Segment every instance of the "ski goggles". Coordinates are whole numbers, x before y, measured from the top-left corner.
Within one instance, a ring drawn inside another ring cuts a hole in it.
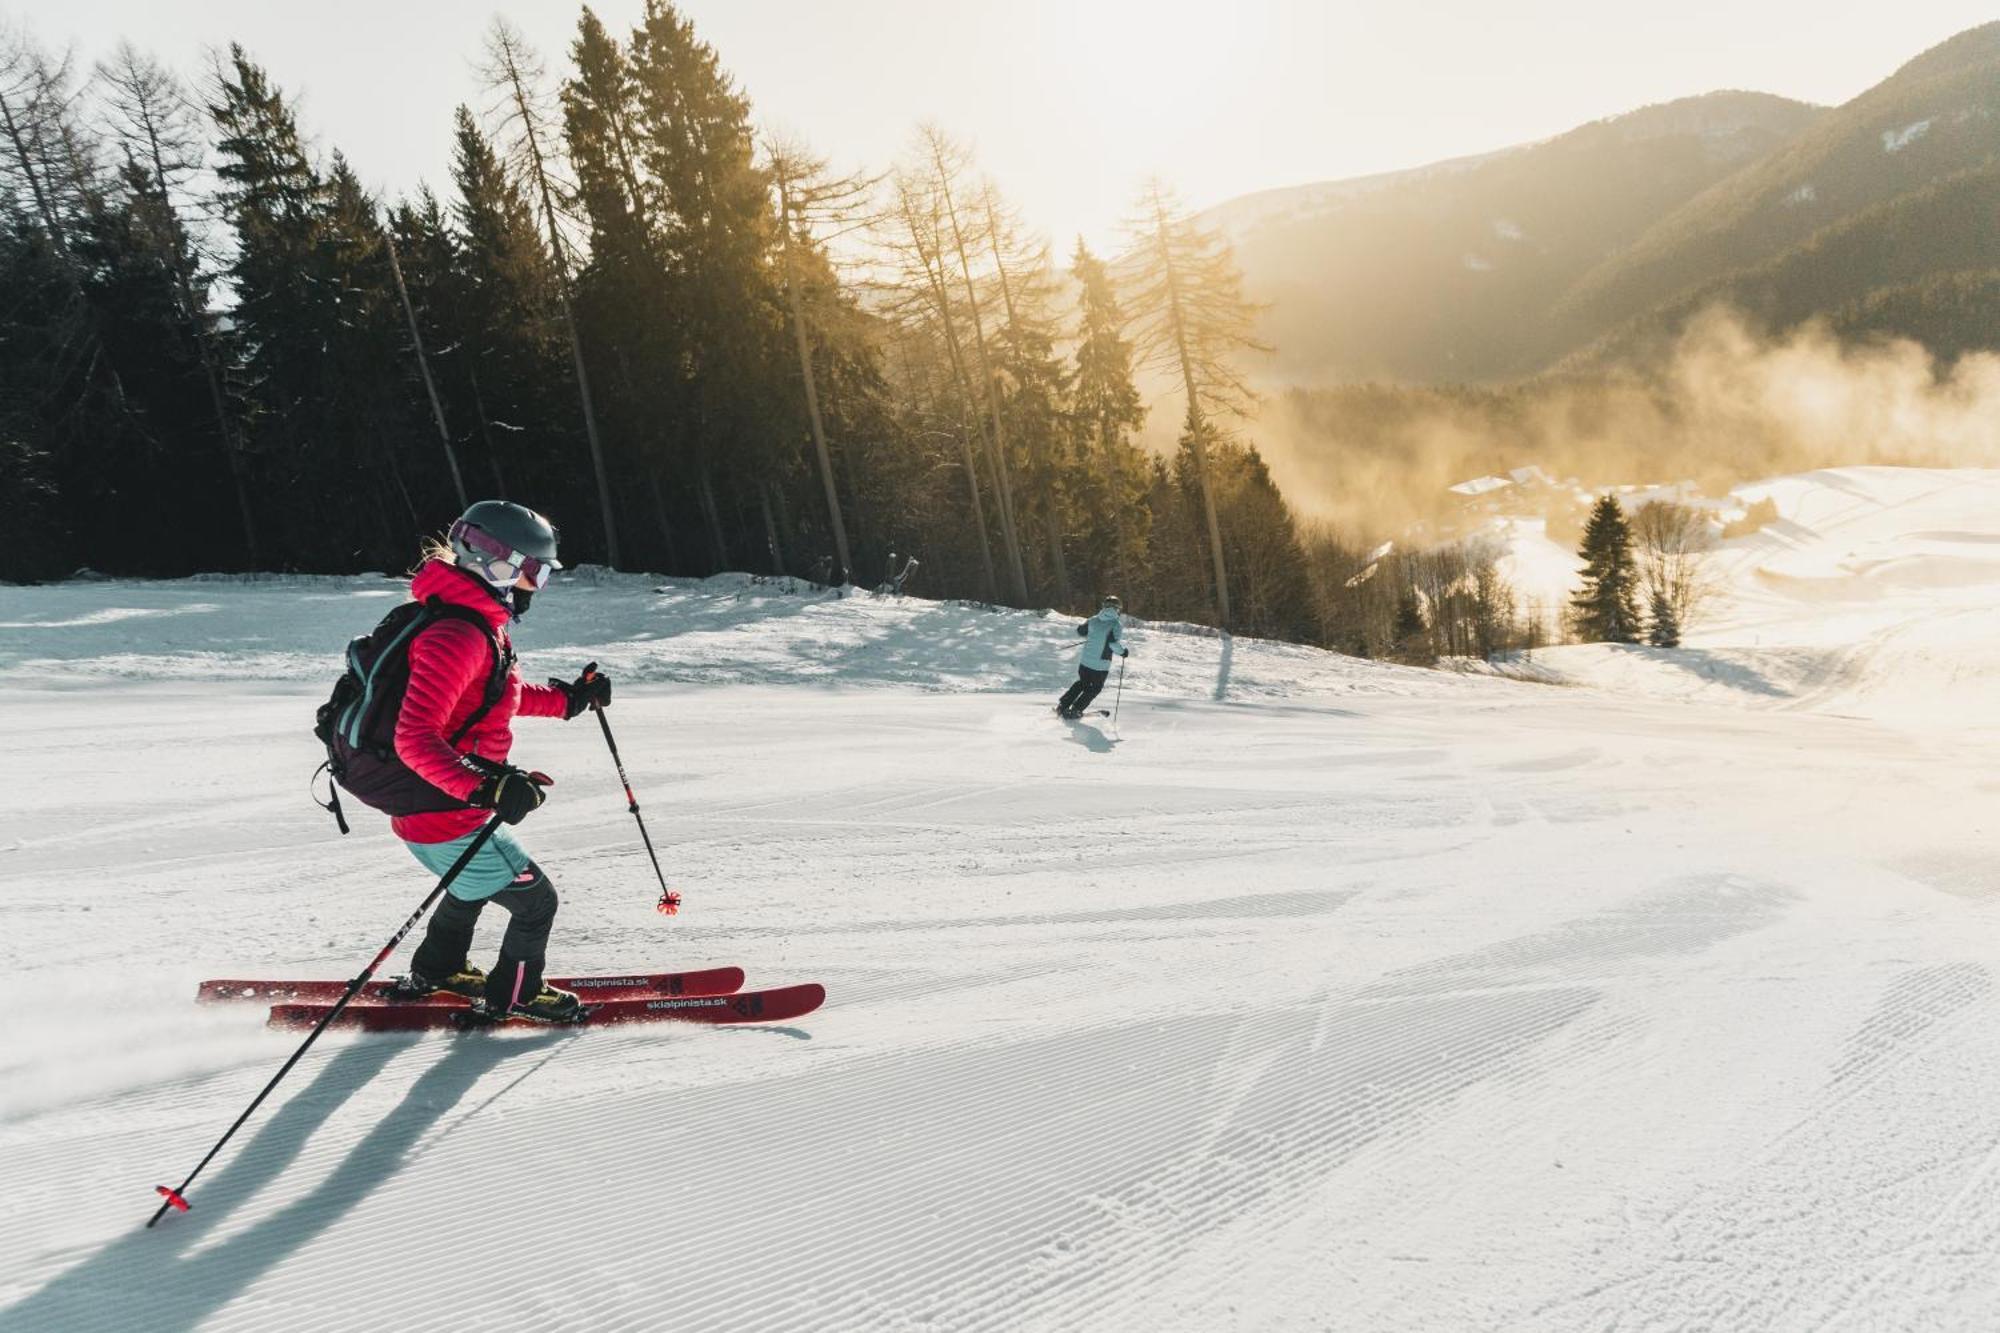
[[[479,558],[472,567],[494,586],[511,585],[523,576],[529,578],[536,590],[543,588],[554,570],[561,567],[559,561],[522,554],[483,530],[460,519],[454,522],[449,532],[449,539],[463,550],[475,552]]]

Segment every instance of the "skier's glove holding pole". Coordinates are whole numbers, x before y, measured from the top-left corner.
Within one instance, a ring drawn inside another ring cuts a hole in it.
[[[593,663],[586,667],[576,680],[568,682],[552,677],[548,683],[553,687],[563,692],[567,699],[565,720],[573,719],[592,707],[605,708],[611,704],[612,688],[610,678],[597,671]]]
[[[490,774],[470,796],[467,803],[474,807],[494,810],[508,825],[518,824],[546,801],[544,788],[553,784],[554,779],[543,773],[526,771],[511,767],[503,767]]]

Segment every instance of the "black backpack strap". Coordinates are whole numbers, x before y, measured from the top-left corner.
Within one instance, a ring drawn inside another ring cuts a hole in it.
[[[338,793],[339,788],[337,779],[332,775],[334,761],[329,749],[329,757],[313,774],[309,782],[309,791],[315,803],[332,814],[340,833],[344,835],[352,832],[345,818]],[[321,772],[329,773],[329,800],[321,802],[313,792],[313,786]]]
[[[513,665],[511,647],[504,648],[487,619],[475,611],[434,596],[426,602],[426,608],[433,620],[444,619],[461,620],[476,626],[486,640],[494,659],[480,704],[446,740],[454,748],[497,704],[505,692],[507,680]]]

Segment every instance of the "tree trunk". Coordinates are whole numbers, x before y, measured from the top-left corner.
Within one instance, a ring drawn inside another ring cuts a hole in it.
[[[1167,281],[1170,313],[1188,404],[1187,422],[1211,547],[1220,628],[1226,632],[1231,628],[1232,619],[1224,554],[1210,477],[1206,446],[1206,425],[1202,417],[1192,361],[1187,345],[1185,323],[1180,301],[1178,273],[1166,240],[1164,214],[1156,207],[1156,234]]]
[[[1061,518],[1055,495],[1053,469],[1048,463],[1044,439],[1038,434],[1031,434],[1029,444],[1031,461],[1039,476],[1041,496],[1057,604],[1069,604],[1071,594],[1064,550]],[[1014,303],[998,239],[997,216],[990,191],[985,198],[989,229],[989,238],[1011,330],[1019,330],[1019,313]],[[1021,355],[1018,334],[1012,334],[1016,357]]]
[[[598,493],[601,520],[605,538],[607,564],[614,569],[622,564],[610,489],[579,332],[574,317],[571,295],[572,280],[553,202],[553,191],[518,68],[510,60],[506,71],[515,105],[525,131],[559,282],[559,309],[569,342]]]
[[[672,573],[680,569],[668,510],[661,489],[657,470],[648,467],[647,474],[656,521],[665,547],[668,573]]]
[[[1011,482],[1005,456],[1005,442],[997,389],[983,334],[983,323],[975,289],[969,271],[969,261],[941,158],[934,149],[939,185],[946,207],[973,323],[985,397],[991,416],[991,434],[988,441],[996,478],[1003,537],[1006,546],[1016,603],[1025,606],[1028,601],[1027,587],[1012,499]]]
[[[234,491],[244,537],[248,567],[255,570],[259,563],[259,547],[248,488],[245,480],[242,452],[228,418],[227,404],[222,385],[220,370],[209,346],[205,331],[197,325],[195,333],[199,357],[206,377],[220,437]]]
[[[783,487],[774,483],[766,489],[775,515],[776,526],[775,543],[780,554],[782,564],[783,543],[782,538],[784,534],[794,534],[795,540],[797,531],[792,522]],[[803,556],[800,552],[794,551],[794,555]],[[783,572],[789,572],[788,568]]]
[[[785,571],[782,547],[770,499],[769,486],[759,486],[758,495],[771,564],[770,572],[775,575],[783,575]]]
[[[486,447],[489,466],[494,478],[496,499],[507,499],[507,490],[495,440],[491,432],[489,419],[483,404],[483,395],[479,386],[473,358],[467,357],[468,378],[479,423],[482,440]]]
[[[190,271],[192,257],[173,265],[182,308],[182,318],[187,322],[208,387],[219,438],[237,502],[249,568],[255,569],[259,561],[253,516],[243,470],[240,446],[230,425],[221,376],[200,312],[196,307]],[[150,118],[145,126],[155,185],[177,228],[180,224],[169,193],[161,146]],[[183,259],[177,248],[176,261]]]
[[[420,532],[423,526],[420,516],[405,483],[393,450],[388,445],[385,438],[381,446],[381,452],[397,493],[401,499],[408,515],[412,530]]]
[[[390,262],[392,273],[406,317],[420,371],[447,461],[461,513],[471,507],[457,455],[449,434],[443,410],[428,363],[412,302],[409,296],[391,231],[385,226],[382,233]]]
[[[711,470],[704,465],[699,472],[698,489],[701,508],[708,527],[714,558],[714,573],[726,572],[729,563],[727,547],[714,490]]]
[[[384,496],[384,488],[378,480],[376,484],[369,488],[375,501],[375,510],[385,553],[395,547],[395,528],[390,516],[387,502]]]
[[[52,246],[66,262],[70,257],[65,234],[56,215],[49,191],[37,171],[11,107],[4,97],[0,97],[0,122],[7,132]]]
[[[851,567],[851,556],[846,529],[837,493],[819,401],[793,256],[789,184],[781,178],[779,182],[782,234],[782,251],[795,344],[801,370],[809,419],[838,558],[843,569]]]
[[[948,287],[942,271],[942,257],[938,255],[935,269],[930,255],[924,252],[915,218],[908,213],[905,203],[906,218],[936,304],[949,358],[961,401],[960,441],[984,572],[987,601],[996,603],[1000,601],[990,541],[977,474],[977,468],[964,420],[968,415],[977,421],[977,410],[973,403],[960,349],[952,319]],[[984,445],[984,427],[979,424],[978,429]]]

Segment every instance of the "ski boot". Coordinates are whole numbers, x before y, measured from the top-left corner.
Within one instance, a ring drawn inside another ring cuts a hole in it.
[[[576,994],[544,983],[533,998],[515,1003],[510,1011],[511,1016],[523,1017],[542,1022],[563,1023],[579,1021],[584,1015],[584,1007]]]
[[[428,977],[414,971],[392,983],[389,994],[395,999],[414,999],[440,991],[476,1000],[484,994],[487,978],[486,973],[477,967],[467,964],[449,975],[437,978]]]
[[[534,997],[505,1008],[482,996],[473,1002],[469,1016],[473,1021],[472,1025],[489,1025],[515,1019],[554,1024],[580,1023],[588,1012],[576,994],[544,984]]]

